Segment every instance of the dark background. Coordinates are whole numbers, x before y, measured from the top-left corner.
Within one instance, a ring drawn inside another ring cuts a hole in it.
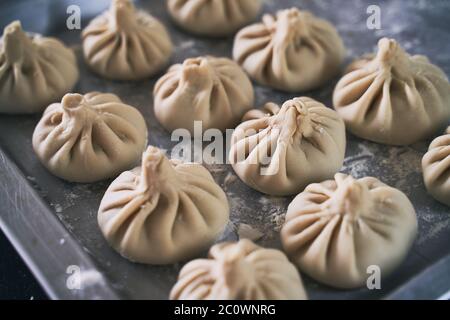
[[[38,300],[47,299],[46,295],[34,277],[30,272],[28,268],[12,246],[2,231],[0,231],[0,252],[1,256],[0,263],[0,299],[31,299]]]

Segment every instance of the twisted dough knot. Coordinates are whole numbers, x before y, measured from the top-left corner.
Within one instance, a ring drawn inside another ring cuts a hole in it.
[[[368,210],[372,203],[372,201],[368,186],[355,179],[351,176],[347,176],[340,174],[336,174],[335,179],[336,179],[337,187],[336,191],[332,195],[328,202],[327,200],[326,206],[329,211],[346,217],[354,221],[359,217],[364,210]]]
[[[110,8],[112,18],[109,22],[112,29],[119,30],[127,29],[136,24],[135,9],[130,0],[114,0]]]

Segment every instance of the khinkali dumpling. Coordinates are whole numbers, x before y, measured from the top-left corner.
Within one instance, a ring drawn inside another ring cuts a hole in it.
[[[232,136],[229,160],[238,176],[249,186],[261,192],[272,195],[288,195],[295,194],[303,190],[308,184],[330,178],[341,168],[344,159],[346,144],[344,123],[335,111],[310,98],[302,97],[286,101],[280,108],[274,104],[268,104],[265,111],[248,113],[244,118],[249,119],[253,116],[257,119],[245,121],[236,128]]]
[[[448,127],[445,134],[437,138],[430,144],[428,152],[425,155],[422,160],[422,165],[425,185],[428,191],[434,198],[450,207],[450,127]]]
[[[175,300],[302,300],[307,298],[300,275],[293,264],[289,261],[284,253],[275,249],[266,249],[258,246],[249,240],[241,240],[235,243],[221,243],[210,248],[209,259],[198,259],[190,262],[183,267],[179,275],[178,281],[173,288],[170,294],[170,299]]]
[[[171,67],[166,75],[159,79],[154,88],[154,102],[155,114],[160,123],[168,130],[172,131],[179,128],[185,128],[194,134],[194,121],[202,121],[202,129],[216,128],[223,131],[228,128],[234,128],[241,118],[243,114],[253,106],[254,94],[252,83],[245,73],[236,63],[229,59],[206,56],[186,60],[181,64],[177,64]]]
[[[414,208],[406,195],[397,189],[390,187],[373,177],[358,179],[340,173],[335,175],[335,179],[309,185],[304,192],[300,193],[289,205],[284,226],[281,231],[281,238],[284,249],[292,261],[304,272],[316,280],[334,287],[343,288],[353,288],[365,285],[369,274],[368,266],[377,266],[383,277],[388,275],[403,261],[415,238],[417,231],[417,220]]]
[[[76,58],[72,50],[66,47],[59,40],[35,34],[27,34],[23,31],[19,21],[15,21],[5,27],[3,36],[0,40],[0,113],[15,114],[26,114],[42,112],[49,104],[59,100],[63,95],[74,87],[78,79],[79,75]]]
[[[53,174],[68,181],[88,183],[114,177],[125,170],[132,168],[138,161],[147,143],[147,127],[144,119],[138,110],[123,103],[115,94],[104,94],[97,92],[92,92],[84,95],[76,94],[66,94],[60,103],[51,104],[45,111],[33,134],[33,147],[36,154],[42,163]]]
[[[188,31],[196,34],[208,36],[224,36],[232,34],[248,23],[254,20],[257,16],[261,9],[262,4],[262,0],[168,0],[168,9],[170,14],[176,23],[183,28]]]
[[[410,56],[392,39],[382,38],[378,44],[378,53],[374,55],[367,55],[352,63],[349,68],[349,72],[339,81],[335,89],[333,100],[334,106],[344,120],[348,129],[357,136],[376,142],[393,145],[408,145],[427,138],[446,126],[450,118],[450,85],[444,72],[434,65],[424,56]]]
[[[90,23],[82,32],[83,50],[86,62],[93,71],[106,78],[116,80],[139,80],[154,75],[163,69],[169,61],[172,51],[172,44],[168,33],[165,28],[156,18],[141,10],[136,10],[131,0],[113,0],[110,9],[94,19]]]
[[[334,26],[324,20],[317,18],[309,12],[301,11],[296,8],[278,11],[276,16],[267,14],[263,16],[262,22],[244,28],[236,35],[233,51],[233,57],[250,75],[254,79],[260,83],[280,90],[294,92],[310,90],[321,86],[338,74],[345,55],[345,49],[343,43]]]
[[[142,166],[123,173],[110,185],[101,202],[98,214],[98,223],[103,234],[112,247],[123,256],[131,261],[150,264],[168,264],[191,258],[205,249],[219,236],[226,226],[229,216],[229,206],[225,193],[215,182],[212,176],[202,165],[194,163],[184,163],[178,160],[169,160],[160,149],[150,146],[144,153],[142,157]]]

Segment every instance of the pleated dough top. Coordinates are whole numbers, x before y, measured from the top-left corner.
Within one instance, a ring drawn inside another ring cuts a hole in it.
[[[94,182],[113,177],[125,170],[130,169],[136,165],[147,143],[147,128],[144,118],[136,108],[125,104],[116,95],[92,92],[84,95],[76,94],[66,94],[60,103],[54,103],[46,109],[33,134],[33,147],[36,154],[44,166],[55,175],[71,182]]]
[[[209,259],[197,259],[186,264],[181,271],[177,282],[171,291],[170,298],[174,300],[294,300],[302,300],[307,298],[300,275],[293,264],[287,258],[284,253],[278,250],[262,248],[249,240],[241,240],[236,243],[220,243],[210,248]]]
[[[413,206],[405,194],[399,190],[388,186],[372,176],[358,179],[338,172],[334,179],[310,185],[289,204],[286,221],[281,231],[283,248],[293,262],[304,272],[316,280],[334,287],[343,288],[354,288],[366,285],[369,275],[368,268],[372,266],[378,267],[383,278],[396,269],[406,256],[414,241],[418,227],[416,214]]]
[[[26,114],[42,112],[48,105],[61,99],[64,94],[72,90],[78,80],[79,74],[75,54],[61,42],[57,39],[45,37],[35,34],[27,34],[23,31],[19,21],[14,21],[5,28],[0,43],[0,113],[17,114]]]
[[[229,205],[225,193],[215,182],[208,170],[200,164],[183,162],[179,160],[169,160],[161,150],[150,145],[142,156],[142,165],[130,171],[125,171],[110,185],[101,202],[98,214],[98,223],[103,234],[112,247],[122,255],[131,261],[150,264],[170,264],[194,257],[210,246],[222,232],[228,222],[229,214]]]
[[[450,84],[444,72],[432,63],[424,56],[416,55],[412,56],[405,52],[395,40],[384,38],[378,42],[378,51],[376,55],[367,55],[353,62],[348,68],[348,72],[338,83],[334,91],[333,98],[334,107],[343,118],[348,129],[354,134],[365,139],[385,144],[396,145],[408,145],[428,138],[446,127],[450,119]]]
[[[262,4],[262,0],[167,0],[168,10],[173,19],[179,26],[188,31],[196,34],[214,37],[226,36],[232,34],[248,23],[255,19],[260,11]]]
[[[227,58],[221,58],[209,56],[186,59],[182,64],[173,65],[164,76],[159,79],[154,88],[154,103],[155,115],[159,121],[167,130],[172,131],[179,128],[184,128],[194,134],[194,121],[201,121],[203,130],[214,128],[224,131],[235,127],[245,112],[253,107],[254,97],[254,90],[251,81],[242,69],[233,61]]]
[[[323,85],[337,74],[345,56],[345,49],[342,40],[334,26],[328,22],[315,16],[309,12],[295,8],[280,11],[275,15],[267,14],[263,16],[262,22],[251,25],[242,29],[236,36],[233,49],[233,57],[247,72],[253,79],[260,83],[283,91],[292,92],[306,91],[317,88]]]
[[[106,78],[116,80],[138,80],[152,76],[162,70],[168,63],[173,49],[170,37],[164,26],[156,18],[141,10],[136,10],[131,0],[113,0],[110,9],[92,20],[82,33],[83,47],[84,56],[87,63],[93,71]]]
[[[428,151],[424,156],[422,160],[422,166],[425,185],[429,193],[436,199],[444,204],[450,206],[450,127],[448,127],[445,133],[433,140],[429,147]]]
[[[281,107],[273,103],[266,105],[266,110],[252,110],[243,117],[248,120],[240,124],[235,130],[232,136],[229,160],[238,176],[249,186],[261,192],[273,195],[291,195],[300,192],[309,184],[313,182],[319,182],[332,177],[341,167],[344,159],[346,144],[344,123],[337,113],[319,102],[307,97],[301,97],[286,101]]]

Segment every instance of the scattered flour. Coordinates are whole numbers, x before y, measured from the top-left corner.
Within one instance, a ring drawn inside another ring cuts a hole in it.
[[[273,213],[271,216],[271,221],[274,227],[274,231],[279,232],[280,232],[283,225],[285,221],[285,217],[286,213],[280,213],[276,212],[278,213]]]
[[[238,227],[237,234],[238,232],[239,239],[248,239],[253,241],[257,241],[263,237],[263,233],[258,230],[247,224],[241,223]]]
[[[62,206],[59,204],[54,204],[54,208],[56,212],[57,213],[61,213],[63,210]]]
[[[224,180],[223,185],[224,190],[227,190],[231,184],[238,180],[236,175],[235,175],[230,172],[228,172]]]
[[[194,48],[195,44],[196,43],[192,40],[187,40],[189,41],[183,41],[177,45],[177,49],[182,50],[187,50],[193,48]]]
[[[96,270],[92,269],[94,270],[82,270],[80,274],[80,279],[79,279],[81,287],[82,288],[93,286],[97,284],[102,283],[104,282],[104,278],[102,274]]]

